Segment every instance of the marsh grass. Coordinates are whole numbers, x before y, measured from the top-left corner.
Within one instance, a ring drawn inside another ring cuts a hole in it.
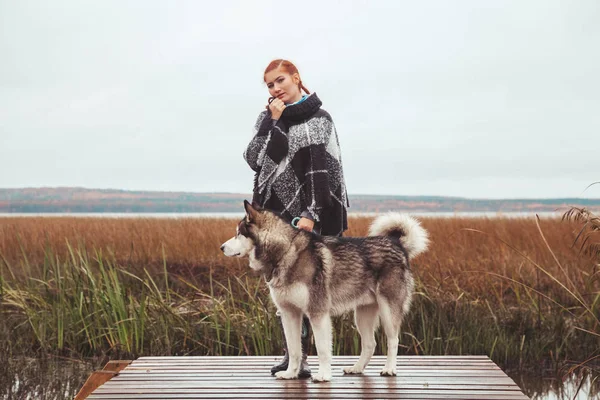
[[[584,208],[572,207],[563,216],[563,220],[570,220],[575,221],[581,224],[581,228],[574,239],[573,244],[574,245],[579,243],[580,249],[583,252],[595,258],[600,258],[600,218],[587,209]]]
[[[136,219],[86,219],[62,218],[0,218],[0,311],[3,322],[0,332],[0,344],[10,356],[44,353],[72,357],[134,357],[142,355],[253,355],[280,354],[282,339],[265,283],[248,271],[245,260],[225,258],[218,248],[235,230],[235,221],[211,219],[154,220]],[[600,271],[593,253],[583,254],[573,242],[581,228],[580,221],[495,218],[491,219],[425,218],[422,223],[432,236],[431,249],[413,262],[417,287],[412,310],[404,325],[401,338],[402,354],[486,354],[504,367],[539,368],[541,362],[548,366],[566,365],[596,368],[600,346]],[[334,318],[334,354],[359,354],[360,345],[351,314]],[[370,218],[352,218],[349,236],[365,235]],[[385,339],[378,332],[376,353],[384,354]]]

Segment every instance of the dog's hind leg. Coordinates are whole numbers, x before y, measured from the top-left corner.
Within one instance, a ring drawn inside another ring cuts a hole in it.
[[[355,310],[355,322],[361,338],[361,352],[360,357],[356,364],[350,367],[346,367],[342,370],[347,374],[362,374],[364,371],[374,353],[376,345],[375,334],[379,310],[377,303],[374,304],[358,306]]]
[[[294,379],[298,378],[302,359],[301,339],[302,321],[302,312],[297,309],[281,310],[281,316],[287,347],[289,360],[287,370],[277,372],[275,375],[277,379]]]
[[[313,331],[319,362],[319,366],[317,374],[313,374],[312,378],[314,382],[331,381],[332,340],[332,325],[330,315],[325,314],[315,317],[309,316]]]
[[[401,309],[397,309],[390,307],[390,303],[384,298],[379,297],[378,301],[380,309],[380,316],[381,324],[387,337],[387,356],[386,363],[380,374],[383,376],[395,376],[396,374],[397,357],[399,340],[399,335],[403,314]]]

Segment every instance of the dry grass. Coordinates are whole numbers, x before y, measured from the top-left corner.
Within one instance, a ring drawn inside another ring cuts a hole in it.
[[[0,344],[14,354],[28,353],[31,349],[74,356],[117,354],[272,354],[280,349],[281,334],[276,326],[264,282],[251,276],[245,260],[224,257],[218,247],[235,232],[235,219],[177,219],[40,217],[28,218],[0,218],[0,314],[8,322],[0,327]],[[539,221],[534,218],[422,218],[423,226],[431,233],[431,248],[412,263],[418,285],[414,305],[404,327],[401,344],[404,352],[415,354],[487,354],[502,365],[520,366],[548,360],[558,363],[576,359],[589,365],[600,360],[600,273],[597,259],[576,240],[581,229],[581,220],[552,218]],[[358,354],[359,340],[349,315],[335,319],[334,354]],[[366,234],[371,218],[352,217],[348,237]],[[377,352],[381,354],[384,341],[379,336]]]
[[[598,275],[598,264],[593,258],[580,254],[580,247],[572,245],[581,227],[581,223],[565,221],[555,218],[540,220],[540,226],[548,243],[561,265],[561,269],[546,245],[533,218],[422,218],[423,225],[430,232],[432,243],[428,251],[415,260],[413,268],[424,284],[450,297],[463,296],[509,299],[515,296],[511,278],[549,295],[563,298],[566,293],[549,277],[528,261],[526,256],[563,282],[569,289],[577,288],[583,296],[592,296],[598,289],[598,279],[590,279],[590,275]],[[119,264],[138,272],[144,268],[158,272],[162,271],[164,256],[169,272],[184,276],[200,286],[207,282],[211,269],[216,279],[247,273],[246,261],[224,257],[219,249],[220,245],[234,233],[236,221],[229,219],[184,218],[180,219],[34,217],[30,218],[0,218],[0,253],[11,266],[24,265],[25,255],[30,267],[42,265],[48,249],[61,260],[68,257],[68,244],[73,247],[100,250]],[[358,236],[366,234],[371,219],[364,217],[350,218],[348,236]],[[596,282],[595,287],[588,287],[590,282]]]

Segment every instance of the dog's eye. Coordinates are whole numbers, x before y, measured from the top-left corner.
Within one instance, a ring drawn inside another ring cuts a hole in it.
[[[244,222],[243,224],[240,224],[239,229],[239,234],[245,236],[248,234],[249,227],[251,226],[251,223]]]

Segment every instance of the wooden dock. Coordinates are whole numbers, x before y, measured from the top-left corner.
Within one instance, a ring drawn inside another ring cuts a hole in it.
[[[98,383],[86,385],[75,399],[205,399],[209,398],[230,399],[527,399],[516,384],[494,363],[486,356],[398,356],[397,377],[383,377],[378,374],[385,362],[385,356],[374,356],[364,375],[344,375],[341,367],[351,365],[357,360],[358,356],[335,356],[332,363],[333,381],[326,383],[314,383],[310,380],[279,381],[270,375],[270,369],[281,357],[264,356],[260,357],[143,357],[131,362],[117,361],[100,373],[100,380],[110,379],[94,390]],[[314,372],[318,364],[316,356],[309,356],[309,363]]]

